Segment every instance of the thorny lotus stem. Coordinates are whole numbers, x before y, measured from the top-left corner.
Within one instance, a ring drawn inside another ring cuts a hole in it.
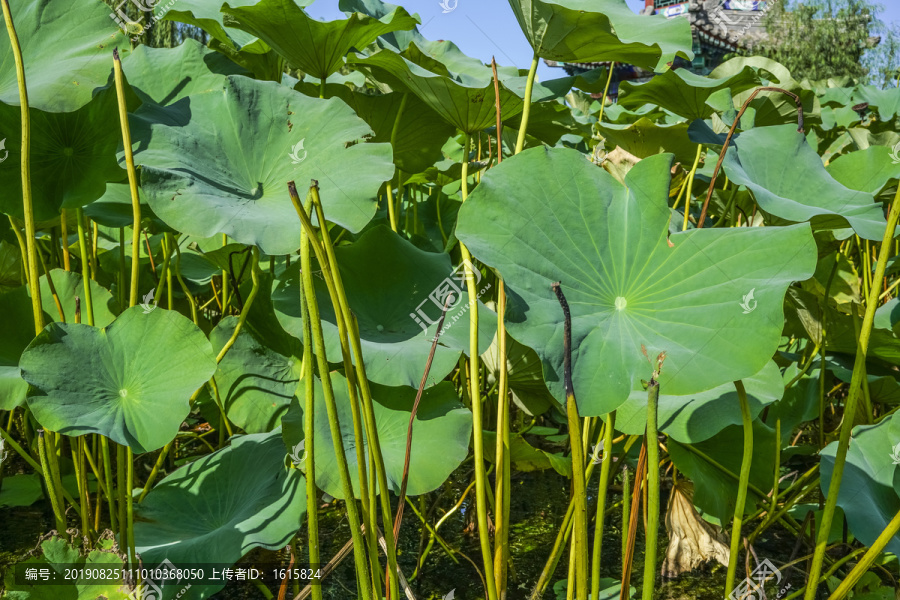
[[[43,317],[35,243],[36,233],[30,175],[30,142],[31,134],[29,105],[22,51],[14,25],[8,0],[2,0],[2,10],[12,49],[15,65],[21,111],[21,174],[23,207],[27,256],[28,283],[30,290],[36,335],[43,331]]]
[[[84,221],[84,217],[82,208],[76,208],[75,210],[77,225],[77,231],[79,248],[79,252],[81,256],[84,297],[86,306],[87,324],[93,326],[94,324],[94,316],[92,299],[90,263],[87,259],[87,249],[85,237]]]
[[[900,529],[900,512],[898,512],[889,523],[853,569],[829,597],[828,600],[840,600],[846,596],[854,587],[861,577],[865,574],[875,561],[882,551]]]
[[[304,432],[306,461],[305,465],[307,504],[308,553],[310,565],[314,568],[319,568],[320,559],[318,517],[318,493],[316,488],[314,435],[315,427],[315,388],[313,378],[312,336],[306,297],[300,285],[300,303],[303,334],[303,351],[302,374],[304,385],[306,403],[304,409]],[[310,248],[305,228],[301,231],[300,252],[301,265],[310,263]],[[316,585],[311,590],[314,600],[322,600],[322,586]]]
[[[316,358],[329,424],[348,519],[353,540],[354,558],[356,566],[357,579],[363,600],[373,600],[366,548],[361,531],[360,515],[352,485],[341,432],[336,402],[331,382],[321,323],[321,319],[312,276],[311,263],[301,264],[302,287],[305,294]],[[289,190],[292,201],[299,215],[307,216],[303,210],[294,184],[290,181]],[[317,241],[312,247],[318,246]]]
[[[334,307],[348,387],[354,431],[354,435],[361,440],[362,432],[360,423],[359,404],[356,387],[358,382],[362,398],[362,414],[369,447],[369,472],[374,470],[378,488],[385,490],[389,489],[374,414],[373,402],[364,363],[358,329],[348,303],[336,259],[332,242],[319,195],[318,181],[312,180],[308,193],[320,224],[322,243],[318,240],[307,212],[300,204],[295,185],[289,182],[289,189],[304,230],[321,268],[331,301]],[[366,467],[367,460],[362,445],[357,445],[357,455],[364,523],[376,518],[377,488],[369,485]],[[364,530],[372,568],[373,594],[380,596],[380,580],[377,575],[379,567],[377,538],[374,526]],[[392,528],[388,528],[387,538],[390,543],[390,551],[388,555],[388,588],[397,599],[399,588],[395,574],[398,569]],[[382,519],[388,524],[391,519],[390,499],[386,493],[381,495]],[[349,338],[356,361],[355,371],[347,342]]]
[[[506,598],[507,579],[509,556],[509,516],[511,497],[511,469],[509,424],[510,408],[507,356],[507,338],[505,324],[506,300],[505,284],[501,278],[498,287],[497,314],[498,320],[497,342],[498,346],[498,391],[496,459],[495,522],[495,576],[498,592],[498,597],[502,600]]]
[[[752,419],[749,408],[747,396],[742,380],[734,381],[739,400],[743,427],[743,452],[732,529],[729,559],[726,577],[725,596],[731,595],[733,588],[742,536],[741,531],[752,463],[753,443],[753,434]],[[779,449],[781,440],[777,440]]]
[[[599,598],[600,584],[600,569],[604,523],[608,487],[612,461],[611,457],[614,426],[616,414],[614,410],[606,416],[603,433],[602,460],[600,478],[598,486],[597,504],[595,517],[591,572],[591,598]],[[627,492],[623,484],[623,494]]]
[[[125,99],[124,84],[124,77],[118,50],[114,49],[113,53],[114,61],[114,72],[124,149],[132,206],[133,223],[132,242],[132,258],[129,306],[136,306],[138,298],[141,217],[139,193],[128,118],[128,111]]]
[[[398,230],[397,208],[394,201],[392,186],[393,186],[393,177],[387,182],[386,189],[388,209],[390,225],[395,234]],[[401,119],[407,103],[408,93],[404,93],[401,98],[401,102],[392,128],[390,142],[392,148],[396,147],[396,142],[399,131]],[[402,202],[402,190],[399,169],[395,169],[397,172],[398,196]]]
[[[517,154],[522,151],[524,147],[530,112],[534,82],[536,77],[536,73],[540,58],[537,52],[535,51],[527,79],[520,127],[518,133],[515,152]]]
[[[697,229],[702,228],[706,217],[708,207],[713,191],[719,171],[729,148],[730,142],[740,122],[741,118],[751,103],[760,92],[767,91],[773,91],[782,93],[787,95],[794,99],[798,112],[798,132],[803,133],[804,125],[804,121],[802,101],[798,95],[784,89],[776,87],[760,87],[755,90],[747,99],[738,113],[726,137],[718,160],[713,172],[708,190],[697,225]]]
[[[660,496],[659,469],[659,452],[657,418],[659,391],[659,377],[666,354],[662,351],[657,358],[657,363],[647,387],[648,396],[646,441],[647,457],[647,523],[645,534],[645,548],[644,571],[642,590],[642,600],[652,600],[656,576],[656,563]]]
[[[567,417],[572,461],[574,510],[573,519],[573,548],[575,568],[575,592],[578,599],[588,598],[587,554],[588,550],[587,527],[586,485],[584,474],[584,456],[580,422],[572,379],[571,350],[571,316],[569,307],[559,282],[552,284],[552,288],[561,306],[564,316],[564,378],[565,382]]]
[[[900,212],[900,188],[898,188],[888,217],[871,290],[867,301],[866,310],[859,337],[856,357],[849,390],[844,409],[844,417],[841,428],[839,442],[834,461],[833,471],[817,536],[816,546],[809,577],[809,582],[804,595],[804,600],[813,600],[815,596],[835,509],[855,418],[857,405],[862,392],[863,376],[867,352],[875,315],[894,236]]]
[[[398,539],[405,503],[408,481],[414,422],[434,357],[439,339],[441,335],[446,314],[452,295],[447,296],[443,307],[441,316],[438,322],[436,331],[425,367],[410,414],[406,438],[405,457],[397,510],[394,518],[393,527],[394,538]]]
[[[48,493],[56,522],[56,529],[60,535],[64,535],[66,530],[66,523],[64,514],[60,500],[52,481],[51,468],[49,462],[48,455],[51,451],[55,454],[54,448],[47,449],[49,441],[42,428],[38,432],[38,446],[41,468],[47,481]]]

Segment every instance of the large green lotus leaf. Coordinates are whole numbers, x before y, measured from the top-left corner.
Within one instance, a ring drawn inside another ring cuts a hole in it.
[[[269,433],[247,435],[234,438],[230,446],[199,459],[177,470],[155,486],[136,510],[134,533],[137,552],[141,555],[144,565],[154,567],[166,559],[181,569],[192,565],[233,564],[249,551],[259,547],[271,550],[283,548],[298,531],[306,508],[304,478],[299,471],[285,467],[283,443],[280,429]],[[214,584],[199,585],[191,586],[191,597],[209,598],[223,586]],[[164,598],[185,585],[173,583],[164,587]]]
[[[154,48],[141,44],[123,62],[123,70],[131,87],[141,99],[165,106],[191,95],[221,90],[226,75],[248,74],[247,72],[221,54],[206,48],[196,40],[188,38],[180,45],[174,48]]]
[[[367,71],[371,70],[378,80],[383,80],[396,90],[407,90],[415,94],[448,122],[465,132],[474,133],[488,127],[496,121],[496,97],[490,69],[482,65],[477,67],[461,60],[459,50],[451,44],[444,42],[431,45],[427,53],[413,42],[400,55],[385,49],[367,57],[349,56],[347,61]],[[505,119],[520,113],[523,105],[522,99],[500,82],[501,109]]]
[[[848,188],[878,195],[891,180],[900,179],[900,161],[895,161],[892,157],[892,149],[876,145],[865,149],[840,156],[826,167],[827,172],[838,182]]]
[[[886,122],[890,122],[900,111],[900,89],[892,87],[883,90],[873,86],[860,85],[856,88],[853,94],[852,101],[846,102],[854,104],[868,103],[870,107],[875,108],[881,121]]]
[[[228,419],[248,433],[260,433],[272,430],[279,422],[294,395],[299,381],[302,350],[299,342],[283,330],[274,315],[270,294],[273,279],[266,273],[246,321],[234,344],[219,364],[216,374],[216,382]],[[218,353],[233,333],[239,317],[225,317],[209,335],[213,350]],[[248,289],[242,289],[245,297]]]
[[[26,285],[0,295],[0,314],[4,315],[4,332],[0,339],[0,409],[10,410],[24,402],[28,385],[21,377],[19,362],[22,353],[35,336],[34,321],[30,294]],[[40,284],[44,322],[74,322],[76,304],[75,297],[84,298],[83,278],[80,274],[53,269],[50,273],[59,302],[58,306],[45,275],[40,278]],[[91,287],[94,321],[98,327],[104,327],[114,321],[117,308],[111,293],[96,282],[91,280]],[[87,321],[87,304],[81,301],[82,321]],[[64,319],[58,314],[61,307]]]
[[[422,251],[382,224],[368,230],[352,245],[337,247],[335,251],[350,309],[357,319],[367,375],[371,381],[384,385],[418,387],[424,371],[446,294],[454,291],[451,284],[463,289],[463,294],[457,293],[445,319],[445,330],[436,349],[427,385],[440,381],[456,366],[461,352],[469,349],[469,330],[468,297],[459,280],[463,273],[462,267],[453,268],[448,254]],[[273,301],[278,318],[285,330],[295,337],[302,338],[297,271],[293,269],[289,275],[275,285]],[[331,362],[341,361],[340,341],[333,307],[324,281],[317,277],[314,281],[321,316],[327,355]],[[496,315],[479,302],[479,348],[487,349],[496,330]],[[490,284],[485,281],[478,284],[479,293],[490,292]]]
[[[292,0],[261,0],[252,6],[232,7],[227,3],[222,8],[223,13],[235,19],[229,24],[254,34],[287,59],[290,64],[315,77],[322,79],[339,70],[343,63],[343,58],[350,50],[362,50],[381,35],[398,30],[407,30],[417,26],[418,20],[399,7],[383,18],[377,19],[361,13],[353,13],[348,19],[323,22],[314,19]]]
[[[739,401],[734,384],[730,382],[707,391],[685,396],[672,396],[660,389],[658,412],[658,429],[677,441],[688,444],[704,441],[731,425],[740,425],[742,421]],[[780,399],[784,392],[784,383],[777,365],[770,360],[759,373],[743,380],[746,389],[751,416],[755,418],[764,407]],[[632,391],[628,400],[617,409],[615,426],[618,431],[632,435],[643,435],[647,417],[647,391]]]
[[[379,95],[374,95],[351,91],[347,86],[340,86],[337,95],[349,105],[372,129],[376,136],[370,141],[390,143],[396,120],[405,94],[406,102],[400,117],[400,123],[393,148],[394,162],[397,168],[407,173],[421,173],[443,158],[441,149],[449,137],[455,134],[457,130],[414,94],[395,93]]]
[[[287,181],[318,180],[327,219],[353,231],[359,231],[375,214],[377,188],[393,174],[390,144],[355,143],[370,135],[369,127],[338,99],[314,99],[274,82],[262,82],[239,76],[228,76],[220,90],[187,97],[158,112],[168,113],[172,120],[166,124],[133,119],[133,135],[141,149],[135,157],[142,166],[142,186],[155,213],[171,227],[191,235],[210,237],[221,232],[240,242],[259,246],[268,255],[293,253],[300,245],[301,225],[287,193]],[[353,177],[347,177],[347,165],[353,165]]]
[[[827,228],[851,226],[858,235],[866,239],[879,240],[883,239],[886,223],[881,204],[875,203],[872,194],[847,188],[831,177],[817,154],[793,124],[752,129],[741,134],[736,140],[736,147],[729,149],[723,164],[726,174],[735,183],[747,186],[753,193],[759,206],[769,214],[794,222],[812,221],[815,226]]]
[[[738,475],[741,469],[743,445],[743,431],[741,426],[729,426],[714,436],[702,442],[686,445],[671,439],[668,444],[669,455],[678,470],[691,479],[695,483],[694,504],[703,511],[706,518],[720,525],[727,524],[733,516],[738,489]],[[765,493],[772,489],[775,441],[774,432],[757,419],[753,424],[754,449],[750,473],[750,484]],[[748,492],[745,514],[753,511],[757,502],[763,499],[751,486]],[[723,473],[721,467],[727,469],[733,476]]]
[[[529,415],[541,415],[556,403],[544,382],[540,359],[533,349],[526,347],[507,335],[506,359],[507,367],[507,378],[512,400]],[[499,356],[498,339],[495,335],[492,345],[481,356],[487,370],[486,385],[493,385],[499,380]]]
[[[559,280],[572,309],[573,382],[582,415],[599,415],[617,409],[652,371],[642,352],[642,344],[651,357],[662,351],[668,352],[660,388],[674,395],[693,394],[757,374],[777,349],[783,325],[782,299],[790,282],[809,278],[814,271],[816,252],[809,225],[731,230],[691,230],[667,236],[670,217],[668,204],[671,156],[661,155],[642,160],[627,173],[624,186],[577,151],[565,149],[535,149],[526,151],[488,171],[460,211],[456,234],[476,257],[499,272],[509,288],[508,332],[517,340],[537,351],[544,364],[544,377],[556,398],[562,400],[563,314],[550,285]]]
[[[451,382],[441,382],[424,391],[414,423],[407,493],[413,496],[430,492],[440,487],[467,456],[472,428],[472,414],[460,402]],[[406,387],[388,387],[375,384],[371,386],[374,410],[389,490],[399,494],[403,475],[409,419],[417,390]],[[336,498],[344,498],[331,436],[321,381],[317,378],[314,383],[315,405],[315,458],[317,487]],[[346,380],[340,373],[331,374],[347,461],[355,494],[359,493],[358,472],[350,401]],[[294,402],[283,420],[284,442],[289,449],[296,449],[303,438],[303,424],[302,407],[308,404],[302,384],[298,390],[299,403]],[[367,437],[363,442],[367,453]],[[370,485],[378,485],[370,479]]]
[[[624,0],[509,0],[510,5],[535,54],[543,58],[563,62],[582,62],[615,61],[661,70],[678,55],[693,59],[691,27],[685,19],[667,19],[661,16],[638,16],[630,9]]]
[[[639,107],[645,104],[651,104],[661,107],[690,120],[709,118],[714,112],[712,107],[706,103],[710,96],[723,89],[729,89],[733,93],[739,93],[758,85],[761,79],[750,66],[746,66],[728,77],[717,79],[701,76],[685,69],[670,70],[642,84],[636,84],[626,81],[621,84],[617,103],[624,107]]]
[[[606,148],[611,150],[618,146],[630,153],[640,158],[647,158],[663,152],[673,153],[677,161],[683,164],[692,164],[696,156],[697,150],[697,144],[690,139],[688,135],[689,123],[659,124],[654,122],[647,118],[643,117],[633,123],[627,124],[615,124],[603,123],[597,125],[597,129],[606,139]]]
[[[107,85],[111,78],[113,49],[119,47],[123,57],[131,44],[109,16],[113,13],[107,4],[93,0],[73,0],[69,2],[54,0],[23,0],[10,3],[14,25],[22,49],[30,107],[41,111],[52,112],[72,112],[89,103],[97,89]],[[0,14],[0,104],[19,106],[19,95],[14,60],[5,22]],[[33,130],[32,144],[40,144],[40,136]],[[3,117],[2,122],[8,125],[13,122]],[[115,125],[118,121],[115,117],[109,120]],[[4,134],[10,133],[5,125]]]
[[[192,393],[215,373],[215,358],[206,336],[187,318],[175,312],[157,308],[146,314],[139,305],[125,311],[108,327],[101,329],[82,324],[51,323],[23,352],[19,364],[24,379],[30,384],[28,404],[37,420],[46,428],[69,435],[99,433],[140,453],[156,450],[172,440],[190,409],[188,401]]]
[[[57,217],[61,208],[74,208],[83,206],[99,198],[104,194],[107,182],[121,181],[126,174],[116,161],[116,148],[121,145],[121,130],[117,115],[117,99],[115,89],[111,86],[98,92],[92,101],[74,112],[65,113],[45,112],[35,109],[30,110],[31,124],[31,177],[34,206],[34,215],[37,220],[49,220]],[[23,219],[21,176],[19,169],[0,167],[0,211]],[[9,152],[8,165],[18,165],[21,159],[21,127],[19,107],[0,103],[0,122],[4,123],[2,135],[6,136],[6,148]]]
[[[897,413],[877,424],[858,426],[853,431],[836,504],[844,511],[850,531],[865,545],[871,545],[884,530],[893,517],[900,511],[900,490],[896,484],[900,480],[897,476],[897,466],[892,459],[892,449],[900,440],[900,418]],[[837,446],[837,442],[833,442],[822,450],[820,463],[822,491],[827,494],[832,477]],[[894,535],[884,550],[900,555],[900,535]]]

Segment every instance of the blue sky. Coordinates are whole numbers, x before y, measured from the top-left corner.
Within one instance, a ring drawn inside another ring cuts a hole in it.
[[[496,57],[498,64],[527,69],[530,65],[532,53],[506,0],[387,0],[394,4],[400,4],[411,13],[418,13],[423,24],[419,29],[425,37],[434,40],[447,39],[453,41],[467,54],[489,63],[492,55]],[[344,18],[343,14],[337,9],[338,0],[317,0],[307,9],[312,16],[327,19]],[[900,21],[900,0],[887,0],[882,2],[883,10],[881,17],[885,22]],[[542,62],[538,73],[540,79],[545,80],[565,75],[561,70],[548,68]],[[644,6],[644,0],[625,0],[636,13]],[[443,13],[442,1],[449,7],[456,6],[451,12]]]

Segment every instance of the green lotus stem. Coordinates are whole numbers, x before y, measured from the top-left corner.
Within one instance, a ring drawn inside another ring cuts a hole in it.
[[[658,359],[657,367],[648,385],[648,399],[646,441],[647,457],[647,524],[645,534],[645,548],[644,571],[642,590],[642,600],[652,600],[655,585],[658,530],[660,504],[658,424],[657,426],[659,389],[658,379],[664,354]]]
[[[387,199],[389,218],[391,227],[394,232],[398,232],[398,227],[396,209],[394,202],[392,186],[393,177],[387,183]],[[392,128],[390,142],[392,148],[395,148],[400,126],[401,119],[407,103],[408,93],[403,93],[398,111]],[[402,199],[402,194],[400,178],[398,170],[397,182],[398,184],[398,194]]]
[[[251,307],[259,291],[260,283],[260,275],[259,260],[260,252],[258,247],[254,246],[252,249],[252,261],[251,274],[252,284],[251,291],[241,311],[238,321],[232,334],[229,339],[219,352],[216,358],[217,364],[220,363],[227,353],[234,345],[238,336],[246,321]]]
[[[55,449],[51,448],[49,452],[47,447],[50,442],[45,433],[41,428],[38,432],[38,447],[41,466],[47,485],[51,505],[55,518],[57,531],[60,535],[64,535],[66,531],[66,523],[64,513],[51,473],[52,469],[48,455],[52,453],[55,455]]]
[[[168,232],[166,234],[169,243],[173,245],[176,253],[176,266],[175,273],[181,288],[188,300],[191,308],[192,321],[199,326],[199,319],[197,305],[195,300],[182,277],[180,269],[181,265],[181,256],[180,247],[172,234]]]
[[[122,132],[124,151],[132,205],[133,224],[132,241],[132,257],[129,307],[135,306],[138,301],[139,269],[141,213],[136,171],[135,167],[124,87],[124,78],[118,51],[114,49],[113,53],[114,65],[114,75],[118,101],[119,116]]]
[[[119,254],[117,295],[120,307],[125,307],[126,301],[126,291],[128,287],[126,266],[125,243],[125,227],[119,228],[119,244],[118,250]]]
[[[67,209],[63,208],[61,210],[60,233],[63,262],[64,271],[71,271],[71,264],[69,251],[68,236]]]
[[[133,510],[134,498],[133,494],[134,480],[134,459],[131,447],[126,447],[127,463],[127,474],[126,478],[127,494],[127,543],[131,565],[137,565],[136,554],[134,531],[134,514]]]
[[[861,328],[849,392],[845,403],[843,420],[829,488],[818,531],[816,546],[809,577],[809,584],[805,591],[804,600],[814,600],[819,578],[823,566],[825,550],[835,510],[858,402],[861,395],[866,357],[875,315],[893,239],[900,213],[900,188],[898,188],[891,207],[871,289],[867,302],[865,315]]]
[[[161,305],[161,291],[166,282],[171,283],[170,262],[173,251],[172,250],[167,243],[168,237],[164,235],[163,242],[164,261],[159,274],[159,280],[154,292],[154,299],[157,306]],[[169,302],[171,305],[171,290],[167,290]]]
[[[128,546],[127,527],[127,505],[126,492],[127,488],[126,471],[125,465],[126,459],[125,446],[115,443],[116,454],[117,482],[117,504],[119,524],[119,540],[120,544],[126,547]]]
[[[226,313],[230,298],[229,293],[229,275],[227,269],[222,269],[222,314],[225,315]],[[222,233],[222,247],[227,246],[227,235]]]
[[[87,324],[94,327],[94,316],[92,300],[91,284],[91,272],[89,260],[87,258],[87,249],[84,225],[84,217],[82,208],[75,209],[79,250],[82,266],[82,276],[87,319]]]
[[[21,170],[23,209],[24,217],[28,281],[31,297],[36,335],[43,331],[43,314],[40,291],[36,249],[35,244],[36,232],[30,174],[30,145],[31,133],[29,105],[22,51],[14,25],[8,0],[2,0],[2,10],[11,45],[15,65],[21,111]]]
[[[363,440],[363,433],[355,373],[359,372],[359,365],[354,372],[348,338],[358,337],[358,332],[353,332],[352,320],[333,251],[328,253],[327,246],[332,246],[318,192],[317,182],[313,181],[307,195],[307,208],[301,207],[295,186],[289,185],[289,190],[305,235],[315,254],[323,273],[330,299],[334,307],[350,401],[351,415],[355,439]],[[379,572],[380,572],[377,531],[368,524],[377,522],[374,497],[369,482],[364,444],[356,443],[356,451],[362,513],[369,559],[373,570],[372,575],[373,592],[378,598],[381,594]],[[374,413],[364,407],[372,408],[366,380],[366,390],[363,401],[367,433],[370,444],[374,443],[370,450],[381,455],[377,440],[377,429],[374,433]],[[321,244],[316,236],[309,215],[315,206],[323,238]],[[394,582],[396,569],[396,559],[391,570],[389,566],[388,579]],[[388,507],[384,517],[386,523],[390,522],[389,498],[386,498]],[[361,350],[358,354],[357,364],[362,364]],[[385,476],[381,484],[383,489],[387,489]],[[364,367],[359,378],[365,379]],[[398,586],[394,599],[400,593]],[[391,540],[393,550],[393,537],[390,532]],[[369,402],[364,401],[368,393]],[[380,461],[382,470],[384,461]]]
[[[112,464],[107,437],[100,435],[101,450],[103,458],[104,473],[106,484],[106,494],[109,512],[111,529],[113,531],[117,531],[117,515],[115,495],[113,493]]]
[[[726,577],[725,592],[726,596],[730,595],[734,587],[734,580],[737,568],[738,556],[741,543],[741,530],[752,462],[753,444],[753,436],[752,419],[745,389],[741,380],[734,382],[740,405],[743,428],[743,450],[741,467],[731,535],[730,553]],[[780,440],[777,441],[780,450]],[[776,488],[777,486],[777,472],[776,474]]]
[[[349,469],[343,445],[343,438],[340,426],[334,394],[330,378],[319,309],[314,287],[310,262],[301,265],[302,285],[306,299],[315,353],[327,411],[330,431],[335,450],[335,454],[352,538],[358,583],[363,600],[373,600],[370,577],[368,571],[367,549],[360,530],[360,518],[350,477]],[[292,200],[299,213],[303,211],[294,185],[288,185]]]
[[[900,512],[898,512],[886,526],[884,530],[866,552],[857,564],[829,597],[828,600],[840,600],[846,596],[855,586],[861,577],[865,574],[897,532],[900,531]]]
[[[138,503],[142,503],[144,499],[149,492],[155,479],[163,465],[168,454],[174,445],[175,440],[173,439],[163,447],[150,473],[143,489],[138,499]]]
[[[610,459],[612,448],[612,444],[615,419],[615,410],[606,416],[603,432],[603,451],[600,478],[598,486],[598,499],[595,516],[595,524],[591,570],[591,598],[599,598],[600,574],[600,569],[604,523],[608,487],[612,460]]]
[[[18,243],[21,256],[26,258],[28,255],[27,245],[20,229],[16,221],[11,215],[7,215],[9,221]],[[27,268],[23,268],[21,272],[22,280],[21,278],[22,285],[27,284]]]
[[[535,51],[527,79],[520,127],[518,133],[515,151],[515,155],[522,151],[524,147],[532,99],[533,88],[540,57]]]
[[[460,248],[464,264],[469,306],[470,328],[469,371],[469,392],[473,417],[473,446],[476,488],[476,509],[479,538],[487,590],[487,600],[498,600],[496,582],[493,570],[493,555],[489,534],[487,516],[487,479],[484,468],[483,415],[480,392],[480,379],[478,337],[478,301],[472,257],[464,243],[460,242]],[[470,135],[466,132],[461,175],[462,179],[461,197],[464,203],[468,196],[468,171]]]
[[[601,124],[604,113],[605,103],[608,97],[608,93],[611,86],[611,82],[613,77],[616,62],[611,62],[608,75],[607,81],[605,86],[599,114],[597,123]]]
[[[698,146],[696,157],[690,172],[689,172],[685,197],[685,201],[683,225],[683,231],[687,230],[688,225],[690,205],[694,180],[702,152],[702,144]]]
[[[499,598],[505,598],[506,594],[509,557],[509,518],[511,495],[511,471],[509,421],[510,417],[508,372],[507,365],[507,338],[505,325],[506,299],[505,285],[501,278],[498,284],[497,317],[498,321],[497,338],[498,342],[498,367],[499,371],[498,388],[496,462],[496,485],[495,498],[498,505],[495,511],[495,531],[494,535],[495,551],[494,559],[495,579]]]
[[[626,463],[623,467],[623,482],[622,484],[623,494],[622,533],[621,543],[622,549],[622,560],[623,570],[625,567],[625,560],[627,549],[629,536],[628,529],[629,525],[630,505],[631,500],[629,482],[629,471],[628,466]]]
[[[76,442],[76,446],[73,459],[82,510],[81,515],[82,535],[89,538],[91,529],[90,508],[90,496],[88,488],[85,460],[86,449],[83,435],[72,440]]]
[[[588,548],[587,527],[586,485],[584,473],[584,456],[580,418],[578,413],[572,378],[571,355],[571,318],[569,306],[559,283],[553,283],[552,288],[561,306],[564,316],[564,375],[566,395],[566,408],[573,473],[573,537],[572,552],[574,556],[575,580],[575,594],[579,599],[588,597],[588,579],[587,556]]]
[[[781,419],[777,418],[775,426],[775,459],[773,483],[770,506],[770,514],[774,514],[777,508],[777,504],[779,492],[781,463],[780,464],[781,442]]]
[[[307,506],[308,549],[309,563],[314,568],[318,568],[320,563],[317,491],[315,469],[315,445],[314,441],[315,423],[315,391],[313,377],[312,337],[305,295],[301,286],[300,297],[301,316],[303,335],[302,377],[304,381],[306,404],[304,412],[304,432],[306,459],[305,465]],[[309,247],[305,228],[301,233],[300,251],[301,265],[309,263]],[[321,586],[312,586],[312,595],[314,600],[323,600]]]
[[[825,385],[826,371],[825,354],[826,350],[827,302],[830,293],[830,289],[839,264],[838,259],[840,255],[839,251],[834,254],[834,264],[829,275],[825,288],[823,300],[821,326],[820,353],[819,395],[819,414],[818,419],[819,429],[818,433],[819,445],[820,450],[825,447],[824,436]]]

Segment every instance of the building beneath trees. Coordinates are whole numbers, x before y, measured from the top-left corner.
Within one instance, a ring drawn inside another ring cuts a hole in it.
[[[661,15],[667,18],[688,18],[692,28],[694,60],[689,61],[680,57],[676,58],[673,68],[683,67],[701,75],[707,75],[721,63],[727,55],[734,53],[765,34],[765,12],[768,5],[766,0],[646,0],[645,8],[641,11],[641,15]],[[616,64],[609,96],[614,100],[617,96],[619,82],[624,81],[642,82],[650,79],[653,73],[632,65]],[[599,67],[608,67],[610,62],[582,63],[561,63],[546,61],[549,66],[562,67],[569,75],[581,73]]]

